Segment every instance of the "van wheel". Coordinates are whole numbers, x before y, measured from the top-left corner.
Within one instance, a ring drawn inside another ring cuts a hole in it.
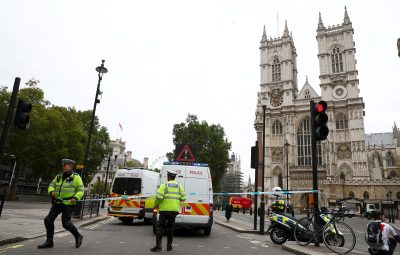
[[[123,224],[128,225],[126,224],[131,224],[133,222],[133,218],[122,217],[121,220]]]
[[[204,233],[204,235],[209,236],[211,232],[211,227],[206,227],[208,228],[203,229]]]

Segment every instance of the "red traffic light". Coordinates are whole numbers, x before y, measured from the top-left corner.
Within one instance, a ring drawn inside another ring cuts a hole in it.
[[[316,111],[319,113],[325,112],[327,108],[327,103],[325,101],[321,101],[317,103],[316,107]]]

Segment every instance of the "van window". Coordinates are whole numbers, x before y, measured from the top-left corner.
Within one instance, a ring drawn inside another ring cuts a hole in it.
[[[141,192],[141,179],[139,178],[116,178],[114,182],[114,184],[112,190],[113,193],[121,194],[125,194],[132,195],[137,194]]]

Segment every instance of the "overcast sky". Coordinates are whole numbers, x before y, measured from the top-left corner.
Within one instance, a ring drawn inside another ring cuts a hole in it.
[[[39,87],[44,90],[46,98],[54,105],[75,107],[79,110],[92,110],[98,78],[95,69],[104,58],[109,72],[104,75],[101,85],[102,96],[96,112],[102,125],[108,128],[111,139],[122,138],[133,153],[133,157],[142,161],[144,157],[149,157],[150,164],[173,149],[172,136],[173,124],[185,121],[188,112],[211,124],[220,124],[225,130],[227,139],[232,142],[232,151],[240,156],[245,179],[254,174],[250,167],[250,149],[256,139],[254,124],[256,100],[260,82],[259,47],[264,24],[268,37],[282,36],[285,18],[293,35],[297,51],[299,90],[304,85],[306,75],[315,90],[320,94],[316,33],[319,11],[325,26],[343,23],[344,5],[353,23],[360,93],[365,103],[365,132],[390,132],[395,120],[400,127],[400,116],[398,104],[400,97],[400,59],[397,55],[396,41],[400,34],[400,1],[331,0],[327,1],[237,1],[233,0],[219,1],[162,0],[158,1],[94,1],[14,0],[2,2],[0,10],[0,85],[12,87],[15,77],[21,77],[23,82],[33,77],[41,81]],[[124,128],[121,133],[118,123]]]

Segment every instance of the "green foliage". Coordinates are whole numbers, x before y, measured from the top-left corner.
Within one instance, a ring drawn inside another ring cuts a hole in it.
[[[208,163],[211,171],[213,185],[214,191],[220,191],[220,182],[229,162],[229,151],[231,148],[231,144],[225,137],[225,133],[223,127],[214,124],[210,125],[205,121],[199,122],[196,115],[189,114],[186,119],[186,123],[175,124],[173,130],[173,144],[192,144],[197,146],[197,150],[196,157],[198,162]],[[174,160],[177,153],[180,153],[175,151],[167,153],[167,156],[170,161]]]
[[[107,189],[105,193],[104,191],[105,187],[105,182],[103,181],[97,181],[97,182],[92,185],[94,186],[90,189],[90,193],[93,194],[102,194],[107,195],[105,194],[110,194],[110,185],[107,185]]]
[[[91,116],[91,111],[77,111],[76,109],[50,105],[50,102],[44,99],[44,93],[41,89],[37,87],[39,81],[32,79],[26,83],[27,87],[20,89],[18,97],[32,104],[32,112],[30,113],[31,123],[29,130],[21,130],[11,126],[8,136],[7,146],[4,152],[16,155],[18,158],[19,164],[32,169],[33,174],[46,180],[54,178],[55,174],[61,171],[61,158],[73,158],[78,164],[82,164],[88,138],[88,132]],[[110,154],[109,141],[109,134],[105,127],[100,126],[98,118],[95,118],[95,125],[92,133],[91,152],[88,165],[89,169],[85,176],[95,172],[105,155]],[[0,88],[0,119],[4,121],[11,95],[8,88],[4,86]]]

